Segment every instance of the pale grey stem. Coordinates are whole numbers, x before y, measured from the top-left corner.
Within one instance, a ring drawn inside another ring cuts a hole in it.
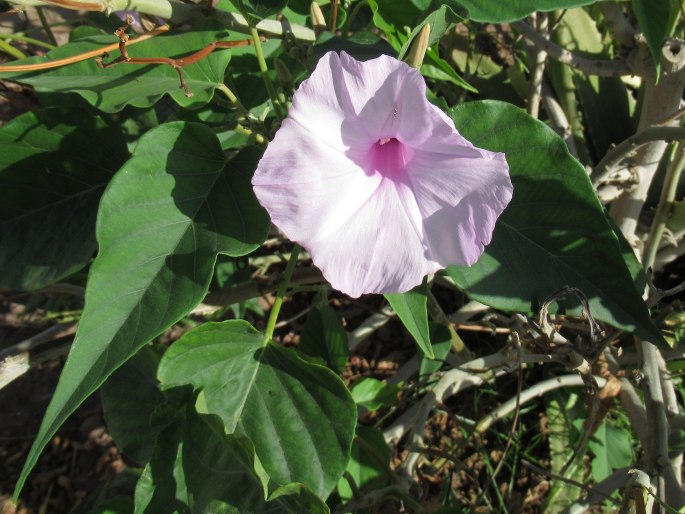
[[[477,424],[474,431],[477,433],[482,433],[489,429],[496,421],[510,414],[515,410],[517,405],[523,405],[528,402],[549,392],[560,388],[571,387],[584,386],[585,384],[582,376],[578,374],[573,374],[553,378],[541,382],[523,391],[518,400],[515,397],[502,404],[480,420]],[[600,389],[606,385],[606,380],[600,377],[594,377]]]
[[[614,1],[603,1],[596,4],[599,8],[610,31],[622,47],[631,48],[635,45],[635,40],[636,32],[626,16],[622,12],[619,4]]]
[[[630,425],[643,448],[647,445],[647,441],[649,434],[647,431],[647,411],[631,382],[627,378],[623,377],[618,380],[621,382],[621,390],[619,391],[618,398],[630,421]],[[621,370],[621,366],[608,345],[603,352],[604,358],[609,366],[609,371],[614,375],[618,375]]]
[[[384,325],[394,318],[394,312],[390,306],[386,304],[379,313],[374,313],[365,320],[353,331],[348,336],[348,347],[350,351],[353,351],[356,347]]]
[[[553,128],[564,140],[571,155],[578,158],[578,154],[571,126],[563,109],[556,99],[550,87],[543,81],[542,94],[542,103],[548,116]]]
[[[609,497],[617,490],[623,487],[628,481],[631,475],[629,474],[630,468],[619,468],[599,483],[594,486],[585,497],[575,502],[564,510],[562,514],[581,514],[586,512],[592,507],[604,501]]]
[[[520,32],[525,38],[533,43],[537,47],[545,51],[549,56],[562,63],[590,75],[609,76],[619,77],[625,75],[634,75],[633,71],[625,62],[617,60],[597,60],[585,58],[575,54],[550,41],[541,35],[528,24],[522,21],[512,22],[511,26]]]
[[[0,351],[0,362],[6,358],[13,357],[28,352],[38,347],[55,339],[75,334],[75,323],[67,323],[53,326],[21,342]]]
[[[647,418],[646,409],[642,401],[635,390],[631,382],[623,376],[620,380],[621,388],[619,394],[619,400],[631,423],[632,427],[643,448],[646,445],[649,435],[646,429],[647,425]],[[608,345],[603,352],[604,357],[609,367],[609,371],[614,375],[618,375],[622,368]]]
[[[670,371],[667,368],[666,362],[660,352],[657,352],[660,380],[663,394],[666,413],[669,420],[680,414],[677,396]],[[673,475],[677,483],[679,488],[682,488],[682,482],[681,469],[683,461],[683,452],[675,449],[681,447],[681,434],[680,430],[674,427],[669,423],[670,428],[668,442],[668,446],[673,449],[669,454],[669,459]]]
[[[535,118],[539,118],[539,112],[545,68],[547,53],[544,49],[536,46],[533,69],[530,80],[530,90],[528,100],[527,110],[530,115]],[[547,13],[536,13],[537,31],[543,38],[547,40],[549,36],[548,25],[548,18]]]
[[[668,452],[668,425],[658,363],[658,350],[654,344],[644,340],[639,342],[638,346],[642,363],[642,372],[643,376],[642,385],[647,411],[647,421],[648,431],[651,435],[645,448],[645,459],[646,469],[651,470],[656,469],[660,457],[665,458]]]
[[[68,354],[71,347],[71,342],[66,342],[35,352],[25,352],[0,360],[0,390],[7,385],[37,366],[48,361]]]
[[[644,378],[642,382],[647,414],[647,430],[650,436],[644,449],[644,460],[646,470],[657,475],[654,484],[660,496],[677,509],[685,504],[685,498],[671,466],[668,453],[669,429],[660,371],[658,350],[656,346],[650,342],[641,340],[638,346],[642,363],[642,371]]]
[[[596,188],[609,179],[623,161],[630,156],[639,148],[649,143],[656,142],[669,142],[677,140],[685,140],[685,127],[663,126],[651,126],[631,136],[611,149],[607,153],[594,168],[592,175],[593,184]]]
[[[621,390],[619,394],[619,400],[631,423],[632,428],[643,447],[647,446],[650,435],[647,429],[647,415],[646,410],[641,400],[630,381],[625,378],[620,378]]]
[[[657,255],[654,266],[654,271],[660,271],[668,264],[674,261],[681,256],[685,254],[685,240],[681,240],[676,246],[669,246],[661,249]]]
[[[408,430],[413,429],[413,433],[421,433],[427,420],[427,416],[436,403],[443,403],[447,398],[467,389],[493,380],[497,377],[514,371],[519,361],[518,352],[503,350],[494,354],[471,361],[456,369],[452,369],[444,373],[432,390],[432,394],[423,398],[419,404],[413,406],[384,431],[384,436],[387,442],[399,441]],[[555,357],[548,355],[523,353],[520,358],[521,364],[555,362]]]
[[[638,127],[639,132],[665,119],[679,108],[685,82],[685,50],[680,40],[670,40],[665,43],[662,50],[660,75],[657,82],[649,53],[644,42],[640,39],[637,53],[633,56],[632,67],[641,71],[640,75],[644,76],[644,100]],[[633,159],[633,168],[638,181],[635,188],[627,192],[612,203],[610,213],[628,241],[637,248],[637,239],[636,232],[639,218],[655,173],[666,148],[666,141],[654,141],[638,148]],[[674,120],[671,124],[678,124]]]

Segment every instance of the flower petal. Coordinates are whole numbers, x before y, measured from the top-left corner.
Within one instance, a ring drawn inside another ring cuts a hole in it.
[[[431,258],[445,267],[451,264],[464,265],[473,265],[483,252],[485,246],[490,243],[496,221],[512,198],[513,189],[508,172],[508,166],[503,154],[455,144],[439,148],[436,144],[431,150],[417,149],[407,173],[423,222],[425,242],[429,248]]]
[[[302,82],[293,98],[293,103],[288,114],[288,118],[296,122],[310,132],[311,136],[321,140],[341,151],[355,145],[361,144],[368,145],[366,131],[355,115],[355,108],[347,84],[350,75],[342,68],[339,56],[334,52],[329,52],[321,57],[315,69],[309,78]],[[348,134],[344,141],[342,135],[344,123]]]
[[[367,176],[363,170],[343,153],[315,138],[303,127],[290,119],[286,119],[260,161],[252,181],[254,190],[260,203],[266,207],[274,224],[280,228],[289,238],[302,244],[308,250],[312,241],[324,238],[346,223],[355,211],[359,209],[376,190],[382,178],[380,175]]]
[[[428,258],[426,249],[421,240],[421,221],[419,212],[405,209],[402,197],[413,195],[405,184],[383,179],[374,194],[335,232],[311,242],[310,253],[314,262],[334,288],[339,290],[354,298],[367,293],[396,293],[405,292],[420,284],[424,276],[440,269],[440,265]]]

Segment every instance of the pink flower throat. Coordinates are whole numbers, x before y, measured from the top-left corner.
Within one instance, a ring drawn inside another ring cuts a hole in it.
[[[393,180],[399,180],[403,178],[405,171],[413,153],[409,147],[393,137],[380,139],[372,145],[369,154],[369,171],[379,173],[384,177]]]

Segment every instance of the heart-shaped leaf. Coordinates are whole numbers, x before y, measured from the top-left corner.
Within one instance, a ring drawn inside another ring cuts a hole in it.
[[[311,310],[302,331],[299,348],[302,352],[310,356],[319,357],[325,361],[331,369],[338,373],[342,372],[349,356],[349,351],[347,341],[347,335],[336,312],[329,305],[325,304]]]
[[[95,224],[98,203],[107,183],[128,157],[126,143],[120,130],[106,124],[97,117],[89,116],[80,111],[66,111],[49,109],[36,114],[27,112],[0,129],[0,288],[27,290],[37,289],[57,281],[82,268],[92,257],[96,249]]]
[[[565,286],[577,287],[588,298],[591,312],[598,319],[651,340],[661,342],[662,336],[650,320],[649,313],[633,280],[625,259],[635,260],[634,256],[622,254],[619,239],[611,226],[583,168],[569,153],[562,139],[548,127],[519,109],[505,103],[488,101],[468,103],[453,109],[449,113],[461,133],[477,146],[493,151],[505,152],[514,188],[513,199],[497,223],[492,241],[479,261],[471,267],[449,267],[448,274],[474,299],[502,310],[533,313],[551,295]]]
[[[151,424],[151,415],[154,408],[165,400],[164,395],[159,389],[156,378],[156,373],[160,357],[151,347],[143,347],[136,355],[110,376],[101,389],[101,396],[104,417],[109,431],[119,450],[142,466],[149,461],[158,431]]]
[[[282,485],[299,481],[320,497],[326,497],[338,481],[347,464],[356,421],[356,407],[342,381],[327,368],[303,361],[295,351],[264,340],[264,335],[242,320],[205,324],[186,334],[167,351],[160,364],[159,375],[163,388],[190,384],[202,391],[208,412],[221,416],[227,433],[244,434],[253,442],[258,458],[273,481]]]
[[[114,177],[101,201],[97,224],[97,235],[100,251],[91,269],[87,286],[84,311],[74,343],[59,382],[17,486],[17,494],[42,449],[69,414],[111,374],[146,343],[178,320],[200,302],[207,292],[217,254],[243,255],[257,248],[268,231],[268,217],[255,198],[250,181],[260,154],[253,146],[227,161],[215,135],[204,125],[175,122],[158,127],[141,138],[133,156]]]
[[[456,1],[468,10],[470,19],[475,21],[482,22],[498,23],[519,20],[524,18],[535,11],[551,11],[559,9],[567,9],[595,3],[598,0],[510,0],[504,1],[482,0],[458,0]]]
[[[231,56],[231,50],[221,49],[212,53],[204,59],[183,68],[184,79],[194,96],[188,98],[181,87],[177,71],[167,64],[154,64],[142,65],[121,63],[105,69],[100,69],[93,58],[47,71],[17,72],[4,72],[0,65],[0,77],[32,85],[40,92],[77,93],[92,105],[105,112],[118,112],[127,105],[148,107],[156,103],[164,94],[169,94],[181,107],[198,108],[211,100],[215,89],[224,82],[224,74]],[[244,39],[241,35],[236,34],[229,37],[228,31],[217,20],[209,19],[195,25],[192,30],[176,35],[161,35],[131,46],[128,51],[130,57],[145,58],[184,58],[218,40]],[[117,40],[114,36],[92,36],[68,43],[50,52],[46,56],[18,61],[12,64],[34,64],[57,60],[104,48]],[[119,52],[115,50],[109,60],[118,56]]]

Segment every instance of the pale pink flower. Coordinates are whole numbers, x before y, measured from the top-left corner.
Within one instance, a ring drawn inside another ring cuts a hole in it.
[[[496,220],[513,196],[505,155],[476,148],[458,133],[452,121],[438,108],[426,100],[424,80],[416,70],[387,55],[361,63],[345,53],[328,52],[320,60],[310,78],[304,81],[294,95],[292,108],[261,159],[252,182],[259,201],[267,209],[274,224],[292,240],[302,244],[332,286],[354,298],[366,293],[395,293],[407,291],[420,284],[424,276],[452,264],[473,265],[491,239]]]

